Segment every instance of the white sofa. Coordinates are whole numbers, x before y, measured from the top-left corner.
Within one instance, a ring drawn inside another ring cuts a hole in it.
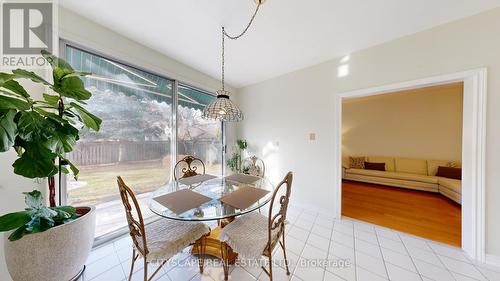
[[[429,160],[402,158],[384,157],[369,156],[365,158],[367,162],[384,163],[386,171],[384,171],[350,168],[350,158],[347,156],[343,158],[343,179],[377,184],[439,193],[460,204],[461,204],[461,180],[439,177],[435,176],[439,166],[451,166],[460,165],[456,162],[443,160]]]

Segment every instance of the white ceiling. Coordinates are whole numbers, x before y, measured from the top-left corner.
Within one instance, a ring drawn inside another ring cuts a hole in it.
[[[499,6],[500,0],[268,0],[261,8],[253,25],[246,36],[236,41],[226,42],[226,78],[228,83],[236,87],[241,87],[265,80],[359,50]],[[168,0],[60,0],[60,4],[106,27],[216,78],[220,77],[220,28],[223,24],[229,33],[238,33],[243,29],[254,10],[255,5],[253,0]]]

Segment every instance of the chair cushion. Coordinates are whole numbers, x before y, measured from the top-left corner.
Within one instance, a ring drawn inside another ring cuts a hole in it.
[[[219,235],[219,239],[225,242],[237,253],[243,258],[252,259],[259,259],[266,248],[268,244],[268,218],[258,213],[254,212],[240,217],[224,227]],[[272,241],[276,238],[280,228],[276,228],[273,232]]]
[[[407,173],[425,175],[427,175],[427,162],[428,161],[419,159],[399,158],[395,158],[395,170],[396,172]]]
[[[440,190],[442,186],[443,187],[449,189],[454,192],[460,194],[461,194],[461,180],[439,177],[438,180],[439,186],[440,184]]]
[[[383,157],[369,156],[367,160],[369,162],[374,162],[379,163],[383,162],[387,165],[385,165],[385,170],[387,171],[391,171],[391,172],[395,171],[395,169],[394,158],[390,157]]]
[[[166,260],[178,253],[191,244],[195,242],[204,235],[210,233],[210,228],[203,223],[197,222],[187,222],[164,219],[161,219],[152,223],[145,225],[146,237],[147,244],[149,251],[148,260]]]
[[[418,174],[402,173],[383,171],[370,170],[360,169],[347,169],[345,172],[349,174],[353,174],[371,176],[385,178],[397,179],[415,181],[428,183],[437,184],[438,182],[438,178],[433,176],[420,175]]]

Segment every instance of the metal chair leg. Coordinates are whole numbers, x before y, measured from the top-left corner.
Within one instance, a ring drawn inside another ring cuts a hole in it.
[[[137,250],[133,249],[133,253],[132,258],[131,267],[128,280],[129,281],[131,280],[133,272],[135,262],[139,256],[139,254],[136,255],[136,251]]]
[[[206,236],[203,236],[198,240],[196,244],[198,248],[199,258],[198,258],[200,273],[202,274],[204,270],[205,257],[206,249]]]
[[[221,242],[221,253],[223,265],[224,275],[224,280],[228,280],[229,263],[228,256],[228,252],[227,245],[225,242]]]
[[[168,260],[164,260],[160,265],[149,278],[148,281],[154,280],[153,279],[155,275],[156,277],[156,275],[165,264],[167,261]]]
[[[144,257],[144,281],[148,281],[148,263],[146,257]]]
[[[289,266],[286,254],[285,241],[285,236],[283,233],[282,239],[282,241],[283,239],[282,244],[280,240],[280,245],[283,251],[284,258],[285,260],[286,270],[286,274],[289,275],[290,275]]]
[[[273,265],[272,258],[272,254],[270,251],[270,254],[268,258],[269,260],[269,277],[270,281],[273,281]]]

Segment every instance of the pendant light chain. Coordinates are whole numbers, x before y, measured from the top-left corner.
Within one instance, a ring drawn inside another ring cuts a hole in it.
[[[222,29],[222,73],[222,90],[224,93],[225,89],[225,30],[223,26]]]
[[[234,40],[238,39],[244,35],[248,30],[253,22],[256,16],[263,1],[259,1],[257,5],[256,9],[250,20],[245,28],[240,34],[233,36],[229,34],[225,31],[225,27],[222,27],[222,67],[221,71],[222,77],[221,81],[222,83],[222,92],[225,92],[225,37],[227,36],[229,39]]]
[[[234,40],[238,39],[244,35],[248,30],[253,22],[258,12],[261,5],[261,1],[258,2],[260,3],[258,3],[255,11],[249,22],[243,31],[238,35],[232,36],[225,32],[224,27],[223,30],[223,34],[229,38],[230,39]]]

